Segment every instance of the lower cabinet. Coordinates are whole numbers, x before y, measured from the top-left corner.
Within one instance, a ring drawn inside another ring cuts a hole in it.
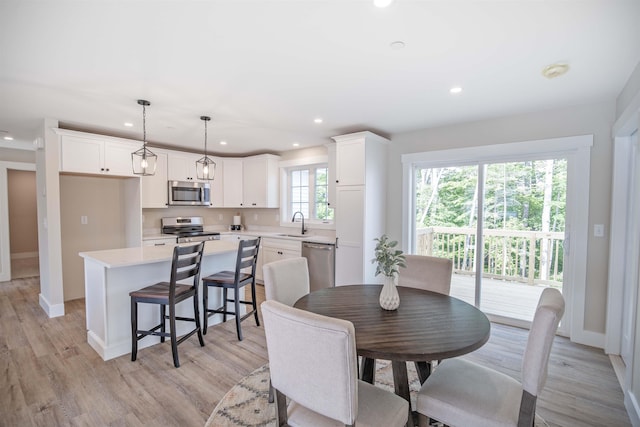
[[[263,238],[262,241],[263,265],[272,262],[283,259],[292,258],[301,256],[301,242],[281,239],[277,239]]]
[[[142,243],[143,246],[172,246],[176,245],[176,237],[163,237],[165,238],[160,238],[143,240]]]

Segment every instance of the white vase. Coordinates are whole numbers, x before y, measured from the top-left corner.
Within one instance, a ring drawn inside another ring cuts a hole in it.
[[[398,292],[397,287],[397,275],[391,276],[385,276],[384,283],[380,295],[379,299],[379,303],[382,308],[386,310],[396,310],[399,306],[400,301]]]

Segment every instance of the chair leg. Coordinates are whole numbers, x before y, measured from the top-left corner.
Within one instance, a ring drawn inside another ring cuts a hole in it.
[[[421,427],[429,427],[430,423],[430,421],[428,417],[420,413],[418,413],[418,426]]]
[[[227,291],[229,290],[225,287],[224,289],[223,287],[223,296],[222,300],[223,308],[223,322],[226,322],[227,318],[227,302],[228,294]]]
[[[193,298],[194,306],[194,319],[196,326],[198,338],[201,346],[202,348],[205,344],[204,343],[202,330],[200,322],[199,305],[198,297],[197,292],[196,293]]]
[[[413,363],[415,363],[415,367],[417,372],[420,383],[422,385],[430,375],[432,371],[432,366],[430,362],[419,362],[417,361]]]
[[[166,310],[165,305],[161,304],[160,307],[160,323],[161,327],[160,330],[163,334],[166,330],[165,324]],[[165,338],[166,337],[162,336],[160,338],[160,342],[163,343],[165,342]]]
[[[178,354],[176,334],[176,323],[175,304],[171,304],[169,307],[170,327],[170,331],[172,351],[173,357],[174,365],[177,369],[180,366]]]
[[[132,342],[131,361],[135,361],[137,357],[137,302],[131,297],[131,334]]]
[[[255,279],[251,284],[252,304],[253,309],[254,313],[254,316],[256,323],[257,326],[261,326],[260,325],[257,308],[256,305],[256,296]]]
[[[268,403],[273,403],[274,401],[274,389],[272,385],[271,380],[270,380],[269,384],[269,388]]]
[[[240,314],[240,301],[239,290],[236,286],[234,293],[235,318],[237,331],[238,340],[242,342],[243,338],[241,328],[241,320],[242,316]]]
[[[208,286],[206,282],[203,282],[202,288],[203,296],[203,322],[202,331],[203,335],[206,335],[207,331],[209,314],[208,309]]]

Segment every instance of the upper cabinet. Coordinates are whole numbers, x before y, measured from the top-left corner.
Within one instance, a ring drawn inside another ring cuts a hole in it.
[[[100,174],[116,176],[133,176],[131,153],[140,148],[141,144],[133,141],[129,141],[116,138],[87,134],[71,131],[58,130],[60,137],[60,171],[91,174]]]
[[[222,160],[223,168],[223,207],[242,207],[243,195],[243,158],[225,158]]]
[[[243,158],[243,207],[252,207],[275,208],[279,208],[279,173],[278,168],[279,156],[266,154]]]
[[[278,168],[279,156],[267,154],[241,158],[223,158],[224,207],[237,207],[274,208],[279,207],[279,173]]]
[[[168,164],[168,180],[177,181],[199,181],[196,172],[196,161],[200,159],[202,155],[192,153],[176,151],[169,151]]]
[[[142,208],[166,208],[168,205],[168,187],[167,183],[168,163],[168,154],[166,151],[153,148],[153,153],[157,155],[157,163],[155,175],[141,177],[141,204]]]
[[[365,136],[351,138],[339,137],[335,137],[336,143],[336,175],[335,182],[337,186],[352,185],[365,185],[365,172],[367,160],[367,152],[365,149]]]
[[[327,180],[328,186],[327,193],[328,191],[327,198],[328,206],[333,209],[337,206],[335,198],[336,196],[336,150],[337,148],[335,143],[327,144],[328,163],[327,172]]]

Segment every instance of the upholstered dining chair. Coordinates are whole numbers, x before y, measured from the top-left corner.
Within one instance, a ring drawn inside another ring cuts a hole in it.
[[[453,263],[451,259],[430,256],[416,255],[405,255],[405,267],[399,268],[398,281],[398,285],[426,290],[448,295],[450,291],[453,267]],[[432,370],[432,361],[418,361],[415,365],[421,384],[427,379]]]
[[[201,347],[205,345],[203,339],[200,322],[198,294],[201,261],[204,247],[204,242],[193,245],[174,247],[169,282],[162,282],[134,291],[130,292],[131,304],[131,329],[132,345],[131,360],[135,361],[137,357],[138,341],[148,335],[159,336],[163,343],[166,337],[170,337],[174,364],[177,369],[180,365],[177,346],[194,334],[197,333]],[[138,330],[138,303],[156,304],[160,306],[160,323],[149,330]],[[194,318],[176,316],[176,305],[189,298],[193,298]],[[177,340],[176,333],[176,320],[194,322],[195,328]],[[192,279],[192,283],[177,283],[188,279]],[[166,320],[169,320],[169,332],[166,332]],[[166,314],[166,307],[169,307],[169,315]]]
[[[399,269],[398,276],[398,285],[403,286],[427,290],[449,295],[450,291],[453,265],[452,260],[444,258],[419,255],[405,255],[405,263],[406,267]]]
[[[241,327],[241,322],[252,315],[255,319],[256,325],[260,326],[256,302],[255,275],[260,241],[260,237],[254,239],[240,240],[237,253],[235,271],[222,271],[203,278],[203,305],[204,317],[203,334],[207,333],[209,317],[214,314],[222,314],[224,323],[227,319],[227,315],[235,315],[235,320],[238,340],[242,342],[243,338]],[[222,288],[222,305],[214,309],[209,308],[208,297],[209,287],[217,287]],[[251,291],[251,301],[242,298],[240,291],[249,284]],[[240,303],[251,308],[243,316],[240,311]],[[226,306],[229,301],[234,303],[233,312]],[[233,298],[228,298],[228,289],[233,290]]]
[[[263,277],[266,300],[274,300],[285,304],[291,306],[301,297],[310,292],[310,286],[309,273],[307,259],[303,257],[295,257],[276,261],[269,263],[263,265]],[[274,394],[273,387],[270,386],[268,399],[269,403],[273,403],[274,399]]]
[[[335,426],[341,424],[360,427],[371,426],[400,427],[407,423],[409,412],[408,402],[391,392],[361,381],[357,379],[357,358],[354,327],[352,323],[341,319],[332,318],[294,308],[276,301],[264,301],[261,306],[264,323],[271,377],[276,393],[276,414],[278,426]],[[287,408],[287,396],[290,402]]]
[[[309,293],[310,289],[309,273],[307,259],[303,257],[297,257],[276,261],[263,265],[263,275],[265,294],[265,300],[275,300],[285,304],[291,306],[301,297]]]
[[[549,356],[557,327],[564,312],[565,303],[561,293],[555,288],[546,288],[542,293],[535,313],[522,361],[522,382],[507,375],[472,362],[461,359],[451,359],[443,361],[424,384],[418,394],[416,408],[418,412],[421,427],[429,425],[428,416],[452,427],[460,426],[495,427],[507,426],[530,427],[534,425],[536,402],[546,380]]]

